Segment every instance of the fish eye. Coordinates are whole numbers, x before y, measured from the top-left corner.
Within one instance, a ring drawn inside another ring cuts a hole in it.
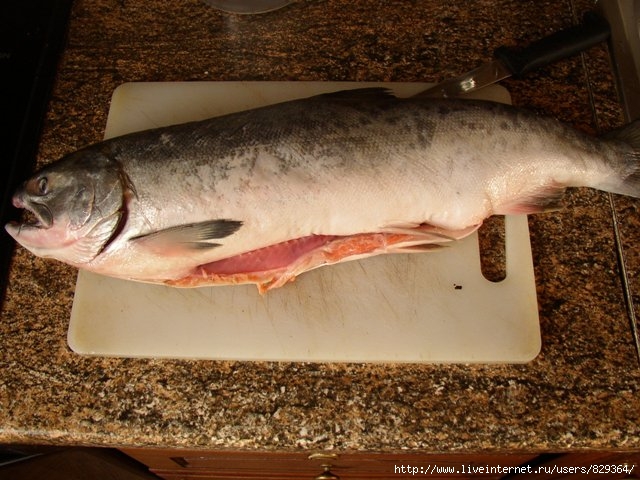
[[[40,195],[44,195],[48,193],[48,181],[47,177],[41,177],[38,181],[37,186],[38,184],[38,191]]]

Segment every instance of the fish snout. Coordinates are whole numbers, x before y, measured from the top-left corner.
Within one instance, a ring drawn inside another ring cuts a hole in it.
[[[19,209],[21,209],[25,208],[25,203],[23,198],[25,193],[24,185],[17,189],[12,198],[12,202],[13,206]]]
[[[12,203],[14,207],[24,210],[22,226],[34,227],[37,228],[50,228],[53,224],[53,214],[46,204],[38,202],[32,200],[23,186],[18,189],[12,198]]]

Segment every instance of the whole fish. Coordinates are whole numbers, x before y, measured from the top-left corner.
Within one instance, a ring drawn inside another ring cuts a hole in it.
[[[54,258],[83,269],[125,279],[187,287],[219,284],[256,283],[261,292],[285,284],[301,273],[320,266],[383,253],[423,251],[473,233],[488,215],[534,213],[557,208],[566,187],[588,187],[635,197],[640,196],[640,123],[634,123],[603,138],[592,138],[555,121],[502,104],[472,100],[400,99],[381,89],[363,89],[320,95],[200,121],[130,134],[89,146],[48,165],[23,184],[13,198],[13,204],[30,212],[22,222],[5,225],[15,240],[36,255]]]

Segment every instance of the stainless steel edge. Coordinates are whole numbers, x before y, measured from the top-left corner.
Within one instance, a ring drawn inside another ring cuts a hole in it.
[[[602,0],[598,2],[598,7],[611,26],[611,37],[609,42],[620,96],[624,107],[624,112],[628,121],[633,120],[640,117],[640,27],[639,23],[640,17],[640,0]]]

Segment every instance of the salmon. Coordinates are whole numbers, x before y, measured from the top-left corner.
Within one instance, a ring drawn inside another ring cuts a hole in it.
[[[27,210],[22,221],[6,224],[7,233],[33,254],[62,261],[81,269],[125,279],[183,287],[253,283],[263,292],[283,285],[312,268],[380,254],[428,251],[472,234],[490,215],[531,214],[558,209],[566,187],[587,187],[634,197],[640,197],[640,124],[633,123],[600,138],[589,136],[557,121],[506,105],[484,101],[455,99],[397,98],[384,89],[372,88],[324,94],[199,121],[133,133],[88,146],[44,167],[19,188],[13,198],[14,206]]]

